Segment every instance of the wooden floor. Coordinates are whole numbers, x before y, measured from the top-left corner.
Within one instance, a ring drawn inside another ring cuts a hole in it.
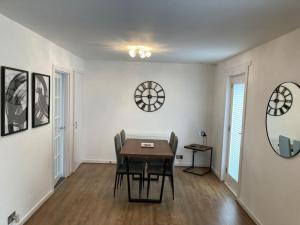
[[[182,168],[176,168],[175,183],[175,199],[173,202],[170,184],[167,178],[166,183],[163,204],[131,203],[127,202],[127,192],[126,179],[123,180],[122,187],[118,190],[115,198],[113,198],[113,190],[115,170],[114,165],[96,164],[82,164],[76,172],[62,183],[57,189],[55,193],[35,214],[25,225],[249,225],[254,223],[238,204],[237,204],[232,195],[222,183],[212,173],[202,177],[182,172]],[[155,181],[151,183],[151,197],[157,196],[159,192],[159,183]],[[134,189],[137,189],[136,181],[133,181]]]

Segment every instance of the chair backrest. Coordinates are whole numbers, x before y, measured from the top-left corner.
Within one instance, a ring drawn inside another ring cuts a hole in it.
[[[117,166],[119,166],[121,164],[122,158],[120,154],[121,148],[121,141],[120,134],[117,134],[114,138],[115,145],[115,149],[117,162]]]
[[[300,150],[300,141],[294,140],[293,143],[293,155],[296,155]]]
[[[279,147],[280,155],[286,157],[290,157],[291,155],[290,140],[289,138],[281,135],[279,137]]]
[[[171,149],[172,149],[174,156],[174,158],[172,160],[172,165],[174,166],[175,159],[178,145],[178,138],[179,137],[175,136],[173,142]]]
[[[124,130],[124,129],[120,132],[121,137],[121,141],[122,147],[125,143],[126,139],[126,134]]]
[[[170,137],[169,143],[171,147],[172,147],[175,135],[175,134],[172,130]]]

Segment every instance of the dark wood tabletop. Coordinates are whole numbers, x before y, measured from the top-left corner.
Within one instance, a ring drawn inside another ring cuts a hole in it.
[[[192,144],[184,146],[184,148],[197,151],[205,151],[212,150],[212,147],[211,146],[207,146],[198,144]]]
[[[162,159],[173,158],[174,156],[168,141],[164,140],[152,140],[146,139],[148,140],[142,139],[127,139],[120,153],[122,156],[129,157],[133,157],[154,158],[160,158]],[[154,143],[154,148],[149,148],[141,147],[141,143]]]

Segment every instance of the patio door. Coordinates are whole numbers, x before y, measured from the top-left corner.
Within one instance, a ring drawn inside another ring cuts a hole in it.
[[[66,93],[66,76],[63,72],[55,71],[54,80],[55,78],[54,93],[55,93],[54,106],[54,145],[53,152],[54,183],[57,184],[64,176],[64,170],[65,144],[65,107],[66,97],[65,99]]]
[[[230,116],[230,121],[228,129],[229,130],[227,159],[226,176],[225,180],[226,184],[235,195],[237,195],[239,186],[240,176],[240,169],[241,153],[243,136],[244,112],[245,90],[245,75],[238,75],[240,76],[235,76],[231,78],[231,98],[230,105],[231,109]]]

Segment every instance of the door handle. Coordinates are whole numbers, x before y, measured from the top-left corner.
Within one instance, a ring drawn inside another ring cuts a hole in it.
[[[64,126],[59,128],[60,130],[64,130],[66,128]]]

